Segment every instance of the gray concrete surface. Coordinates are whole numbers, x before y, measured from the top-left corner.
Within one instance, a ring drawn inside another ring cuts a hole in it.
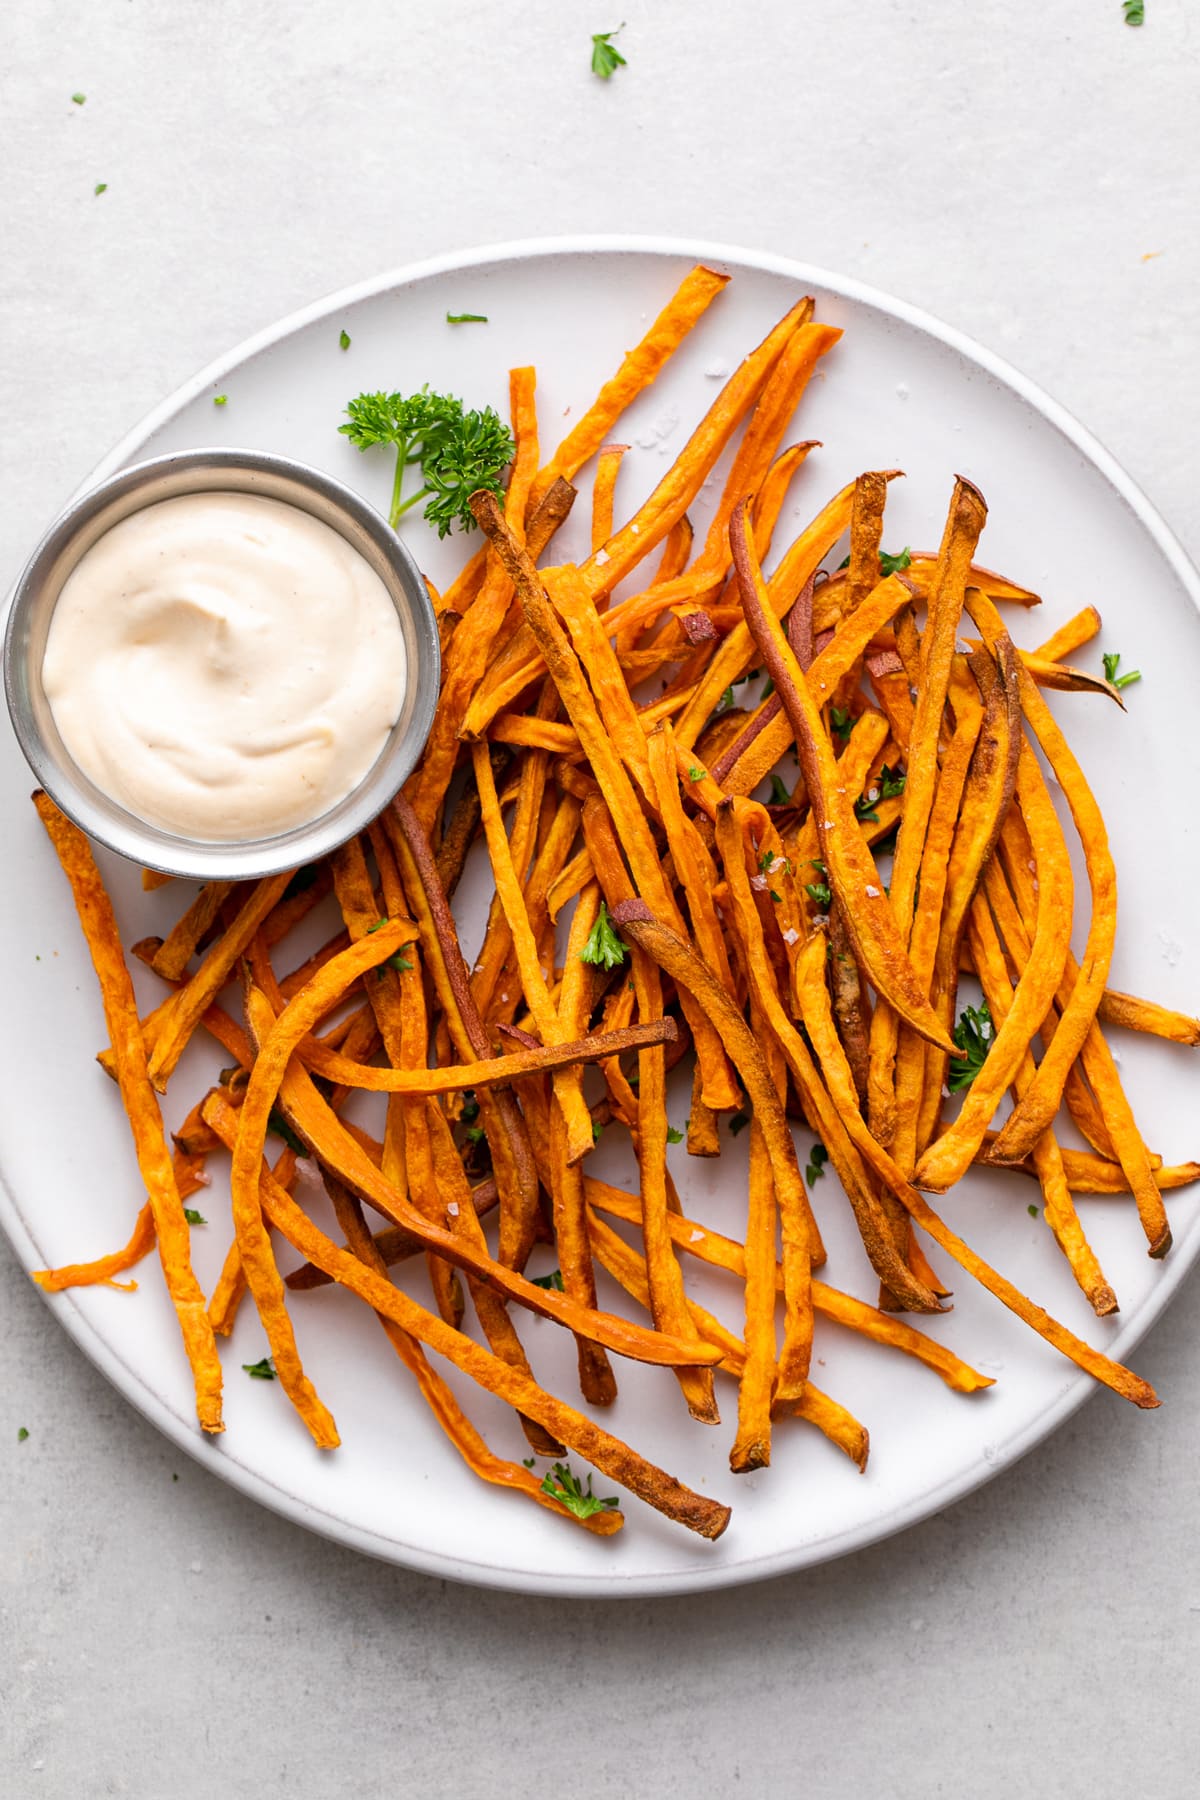
[[[1146,27],[1127,29],[1117,0],[767,3],[625,0],[612,8],[491,0],[23,0],[0,20],[5,175],[0,185],[0,580],[11,580],[38,526],[107,446],[166,390],[249,331],[331,288],[408,259],[484,241],[583,230],[670,231],[765,246],[859,276],[922,304],[1011,357],[1086,421],[1142,482],[1196,555],[1195,427],[1200,395],[1194,304],[1200,265],[1195,219],[1200,22],[1184,0],[1146,0]],[[818,1572],[708,1599],[580,1606],[464,1591],[357,1559],[260,1511],[172,1452],[81,1359],[0,1248],[0,1794],[319,1800],[342,1794],[475,1797],[569,1790],[588,1800],[775,1794],[842,1797],[1191,1796],[1197,1789],[1200,1604],[1195,1440],[1200,1374],[1194,1279],[1137,1358],[1169,1402],[1156,1417],[1133,1416],[1102,1395],[1054,1440],[985,1491],[902,1538]],[[626,68],[606,87],[588,75],[589,36],[625,21]]]

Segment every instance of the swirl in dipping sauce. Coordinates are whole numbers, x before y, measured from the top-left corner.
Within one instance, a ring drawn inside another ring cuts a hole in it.
[[[405,697],[406,655],[400,620],[384,583],[356,548],[330,526],[284,501],[230,492],[185,495],[147,506],[113,526],[85,553],[64,584],[51,621],[43,665],[44,688],[63,743],[81,770],[114,799],[149,822],[190,838],[232,842],[276,834],[323,814],[355,788],[380,754]]]

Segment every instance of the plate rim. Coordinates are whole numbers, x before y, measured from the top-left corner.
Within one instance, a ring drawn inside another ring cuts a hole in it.
[[[1008,1468],[1062,1426],[1099,1387],[1078,1370],[1005,1446],[1002,1460],[953,1477],[869,1522],[858,1523],[837,1536],[734,1563],[705,1566],[702,1550],[691,1567],[625,1576],[617,1565],[598,1574],[546,1575],[458,1558],[364,1528],[275,1484],[269,1477],[243,1463],[225,1439],[210,1441],[109,1343],[69,1290],[56,1296],[37,1290],[60,1326],[125,1399],[173,1444],[250,1499],[338,1544],[404,1568],[480,1587],[557,1598],[663,1597],[739,1586],[839,1560],[931,1518]],[[558,256],[637,256],[686,259],[777,276],[874,308],[945,345],[1016,394],[1095,467],[1142,525],[1200,614],[1200,575],[1176,535],[1146,494],[1097,437],[1037,383],[1005,359],[935,315],[858,279],[775,253],[705,239],[651,234],[575,234],[518,239],[446,252],[397,267],[330,292],[252,334],[209,363],[145,413],[76,486],[66,505],[144,450],[147,440],[215,383],[259,354],[336,311],[439,276],[495,263],[517,263]],[[1200,1233],[1165,1267],[1162,1280],[1118,1338],[1121,1355],[1136,1346],[1162,1315],[1200,1256]],[[0,1148],[0,1223],[26,1273],[39,1262],[35,1244],[7,1175]]]

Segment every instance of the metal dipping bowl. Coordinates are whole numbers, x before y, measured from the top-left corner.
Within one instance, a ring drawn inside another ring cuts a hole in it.
[[[312,468],[283,456],[221,447],[168,455],[128,467],[76,499],[50,528],[21,575],[12,598],[3,647],[5,693],[16,736],[37,780],[65,814],[93,839],[150,868],[198,879],[254,879],[321,858],[367,825],[384,808],[417,763],[432,724],[441,678],[437,623],[426,585],[410,553],[375,508],[338,482]],[[361,782],[330,810],[278,834],[241,841],[193,840],[142,819],[97,787],[71,759],[58,733],[41,681],[42,664],[52,615],[64,583],[86,551],[112,526],[145,506],[183,495],[214,491],[235,492],[280,500],[303,510],[339,532],[381,577],[394,604],[403,634],[408,672],[404,704],[380,755]]]

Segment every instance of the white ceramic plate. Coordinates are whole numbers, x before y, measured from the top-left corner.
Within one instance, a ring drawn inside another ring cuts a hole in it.
[[[1200,1002],[1189,898],[1200,875],[1192,758],[1179,752],[1178,722],[1191,716],[1200,657],[1200,583],[1162,522],[1109,456],[1052,402],[999,360],[912,308],[802,264],[705,245],[606,239],[517,245],[432,262],[339,294],[257,336],[167,400],[101,463],[96,478],[137,457],[221,441],[301,456],[385,503],[388,473],[336,434],[345,400],[360,389],[431,384],[504,408],[508,366],[536,362],[543,444],[558,440],[695,259],[731,269],[735,279],[656,387],[631,410],[619,433],[635,447],[620,477],[619,508],[628,509],[650,489],[731,366],[800,292],[847,332],[806,396],[795,434],[824,441],[797,481],[783,523],[797,526],[858,469],[896,465],[908,471],[889,499],[886,545],[935,546],[954,471],[973,477],[992,507],[980,556],[1046,596],[1041,611],[1016,623],[1018,640],[1032,645],[1086,601],[1105,612],[1103,643],[1145,671],[1124,718],[1104,702],[1074,696],[1059,706],[1109,819],[1122,879],[1122,922],[1112,983],[1196,1011]],[[733,1502],[733,1522],[721,1542],[707,1545],[627,1499],[628,1529],[599,1542],[474,1479],[444,1441],[365,1308],[332,1289],[296,1298],[293,1310],[306,1363],[342,1430],[340,1451],[317,1453],[278,1387],[241,1374],[266,1346],[248,1306],[226,1351],[228,1432],[216,1442],[200,1438],[179,1338],[152,1259],[136,1295],[88,1289],[50,1301],[67,1332],[160,1430],[236,1486],[295,1521],[375,1555],[455,1579],[559,1595],[669,1593],[742,1582],[835,1557],[909,1525],[971,1490],[1043,1438],[1093,1391],[1090,1382],[954,1270],[955,1310],[927,1328],[998,1380],[994,1390],[966,1399],[905,1357],[819,1326],[814,1377],[871,1428],[870,1468],[859,1473],[808,1426],[781,1426],[770,1471],[736,1481],[727,1470],[733,1390],[722,1389],[726,1423],[712,1431],[690,1423],[669,1375],[624,1365],[611,1428],[700,1489]],[[124,1242],[141,1197],[116,1093],[91,1059],[103,1035],[99,1001],[63,881],[28,803],[29,773],[7,737],[0,755],[0,810],[7,861],[3,929],[10,1020],[21,1020],[0,1085],[3,1222],[26,1268],[91,1257]],[[1177,1243],[1165,1265],[1152,1263],[1129,1204],[1081,1199],[1079,1210],[1124,1308],[1116,1320],[1095,1321],[1030,1205],[1038,1193],[1016,1177],[972,1177],[944,1204],[977,1248],[1088,1340],[1127,1359],[1200,1248],[1200,1215],[1190,1192],[1168,1198]],[[1116,1049],[1149,1140],[1172,1162],[1196,1150],[1188,1052],[1122,1037]],[[738,1232],[743,1148],[712,1165],[670,1152],[686,1206],[706,1221]],[[830,1251],[828,1279],[868,1297],[876,1287],[832,1176],[814,1194]],[[143,896],[135,872],[105,860],[126,932],[161,931],[179,905],[176,895]],[[192,1232],[200,1278],[212,1284],[229,1238],[227,1199],[214,1188],[198,1202],[211,1223]],[[571,1343],[549,1323],[522,1327],[537,1371],[571,1394]],[[472,1390],[463,1397],[494,1446],[518,1458],[527,1452],[510,1413]],[[406,532],[432,578],[445,578],[462,554],[415,523]],[[196,1051],[172,1083],[168,1119],[176,1123],[214,1063]],[[688,1285],[737,1325],[732,1289],[690,1267]],[[484,312],[488,325],[447,326],[446,311]],[[464,882],[468,950],[481,923]],[[1126,1431],[1154,1431],[1154,1417],[1128,1410]],[[618,1179],[629,1179],[630,1159],[602,1147]],[[566,547],[580,544],[584,518],[572,521]]]

